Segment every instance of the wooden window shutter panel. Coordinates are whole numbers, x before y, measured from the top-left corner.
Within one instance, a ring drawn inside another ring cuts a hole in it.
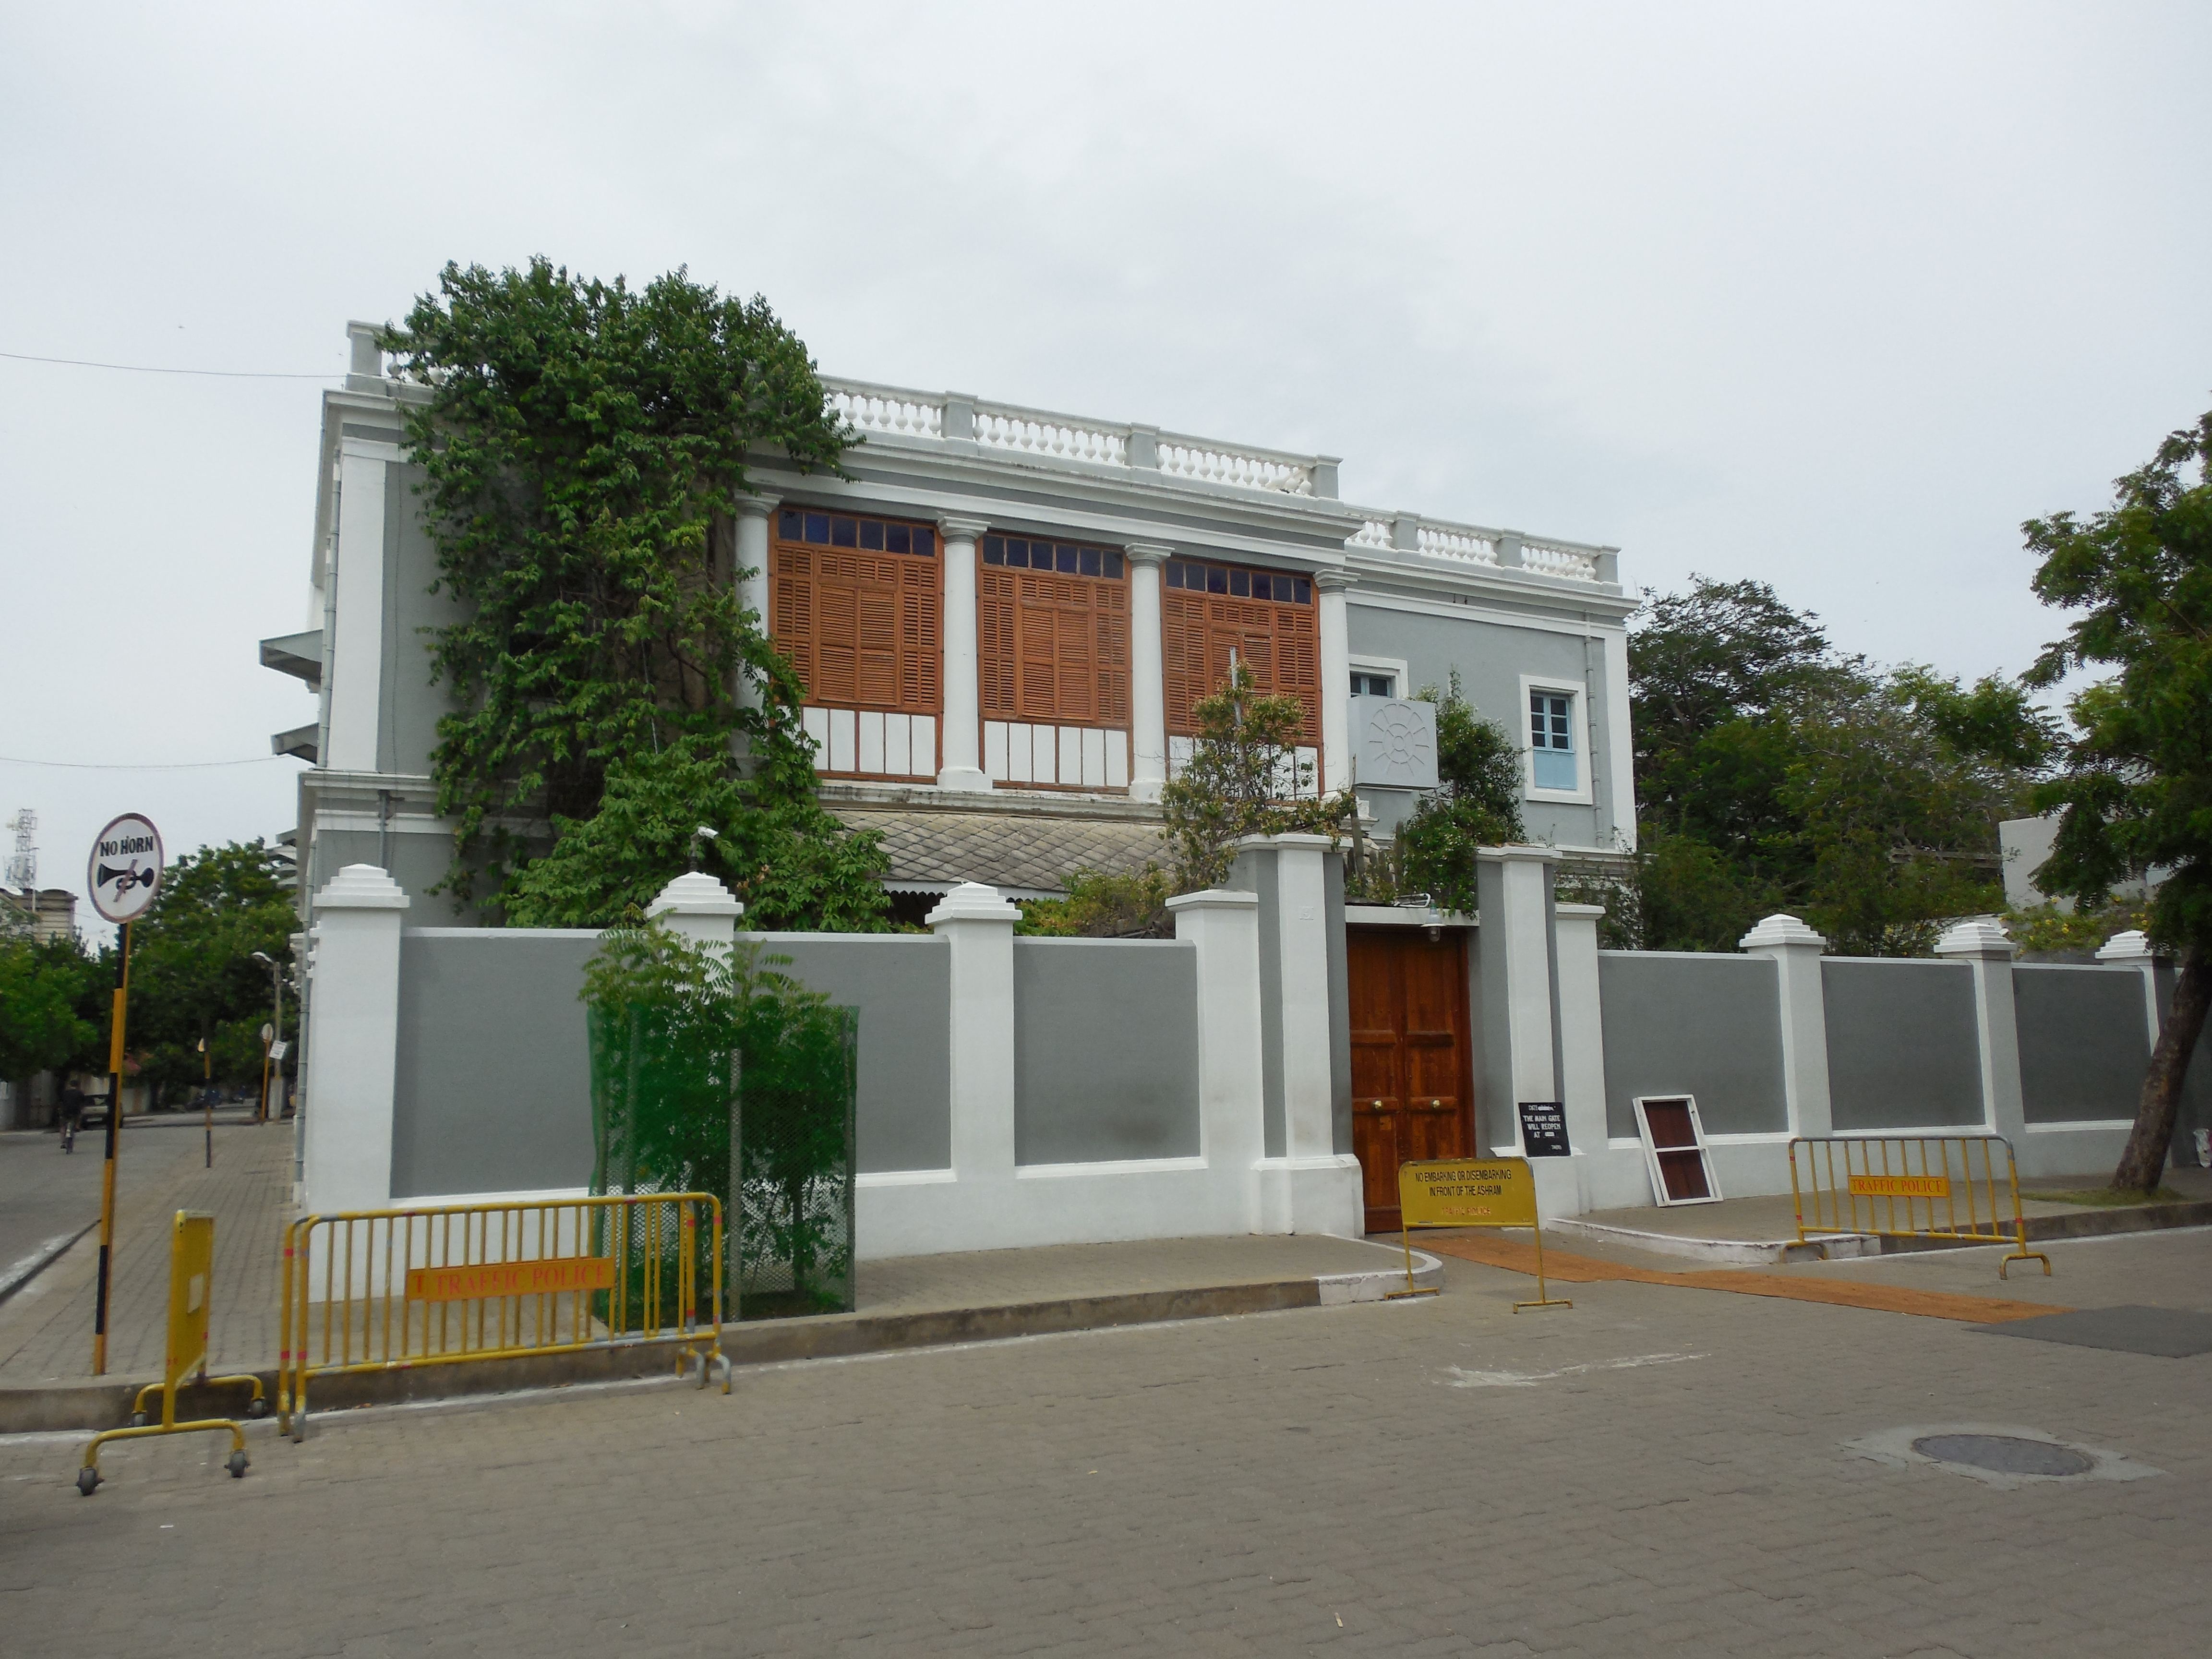
[[[1012,720],[1019,714],[1015,692],[1017,665],[1015,617],[1017,606],[1012,577],[988,568],[980,574],[978,584],[978,664],[981,708],[988,714]]]

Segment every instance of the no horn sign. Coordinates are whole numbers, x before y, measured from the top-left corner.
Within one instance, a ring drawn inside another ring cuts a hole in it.
[[[165,865],[160,833],[148,818],[133,813],[114,818],[97,836],[88,868],[88,888],[95,910],[106,920],[119,924],[133,921],[152,906]]]

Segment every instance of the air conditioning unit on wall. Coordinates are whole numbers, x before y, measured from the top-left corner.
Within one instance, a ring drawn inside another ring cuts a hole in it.
[[[1390,787],[1432,788],[1437,786],[1436,704],[1394,697],[1358,696],[1350,699],[1356,779],[1360,785]]]

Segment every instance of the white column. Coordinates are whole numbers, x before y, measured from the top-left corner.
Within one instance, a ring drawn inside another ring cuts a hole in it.
[[[402,459],[398,446],[346,437],[340,441],[337,521],[332,576],[332,616],[325,645],[329,704],[327,739],[319,762],[325,769],[361,772],[377,771],[384,655],[386,495],[388,467]]]
[[[370,864],[347,866],[315,896],[307,1054],[310,1071],[304,1123],[303,1205],[309,1212],[384,1208],[390,1205],[403,914],[410,900],[385,871]]]
[[[667,884],[647,908],[647,918],[663,920],[663,925],[696,945],[703,945],[726,957],[733,945],[738,921],[744,913],[744,907],[718,878],[696,870],[674,878]]]
[[[1013,929],[1020,912],[989,885],[969,882],[953,889],[925,919],[933,933],[950,941],[951,1165],[960,1183],[1013,1180],[1016,1162],[1013,974]]]
[[[1352,781],[1349,725],[1350,676],[1346,591],[1352,580],[1342,572],[1325,571],[1316,574],[1322,696],[1322,793],[1330,794],[1350,786]]]
[[[988,527],[983,520],[946,517],[938,520],[943,540],[944,580],[943,618],[943,765],[936,781],[940,788],[981,792],[992,787],[981,765],[975,573],[977,538]]]
[[[1249,892],[1213,889],[1170,898],[1178,939],[1196,948],[1201,1152],[1209,1167],[1243,1184],[1244,1224],[1250,1231],[1261,1229],[1255,1170],[1264,1158],[1263,1041],[1258,936],[1258,896]]]
[[[770,587],[769,577],[769,525],[781,501],[775,495],[740,496],[734,504],[737,515],[734,553],[737,591],[741,605],[757,613],[763,635],[770,634]],[[763,701],[760,688],[750,674],[741,669],[738,677],[737,696],[741,707],[759,708]]]
[[[2025,1129],[2024,1107],[2013,975],[2014,944],[1993,921],[1978,918],[1956,923],[1946,931],[1934,948],[1936,957],[1966,961],[1973,974],[1985,1127],[2017,1146]]]
[[[1778,967],[1778,1000],[1788,1125],[1791,1135],[1824,1137],[1833,1133],[1821,960],[1827,940],[1797,918],[1779,913],[1764,919],[1739,942],[1743,951],[1771,958]]]
[[[1577,1175],[1577,1193],[1582,1209],[1594,1208],[1586,1159],[1606,1152],[1609,1141],[1599,969],[1598,925],[1605,913],[1603,906],[1556,902],[1553,907],[1558,982],[1561,1098]]]
[[[1162,611],[1163,567],[1172,550],[1162,545],[1132,544],[1125,550],[1132,564],[1131,659],[1132,762],[1128,794],[1134,799],[1158,801],[1167,776]]]

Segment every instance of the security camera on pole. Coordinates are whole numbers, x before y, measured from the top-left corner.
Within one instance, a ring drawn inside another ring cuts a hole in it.
[[[130,959],[134,921],[155,902],[165,865],[159,830],[143,816],[131,814],[115,818],[99,834],[88,866],[88,888],[94,908],[102,917],[120,926],[118,981],[113,994],[110,1054],[110,1091],[106,1120],[99,1253],[93,1376],[105,1375],[112,1261],[117,1164],[120,1128]]]

